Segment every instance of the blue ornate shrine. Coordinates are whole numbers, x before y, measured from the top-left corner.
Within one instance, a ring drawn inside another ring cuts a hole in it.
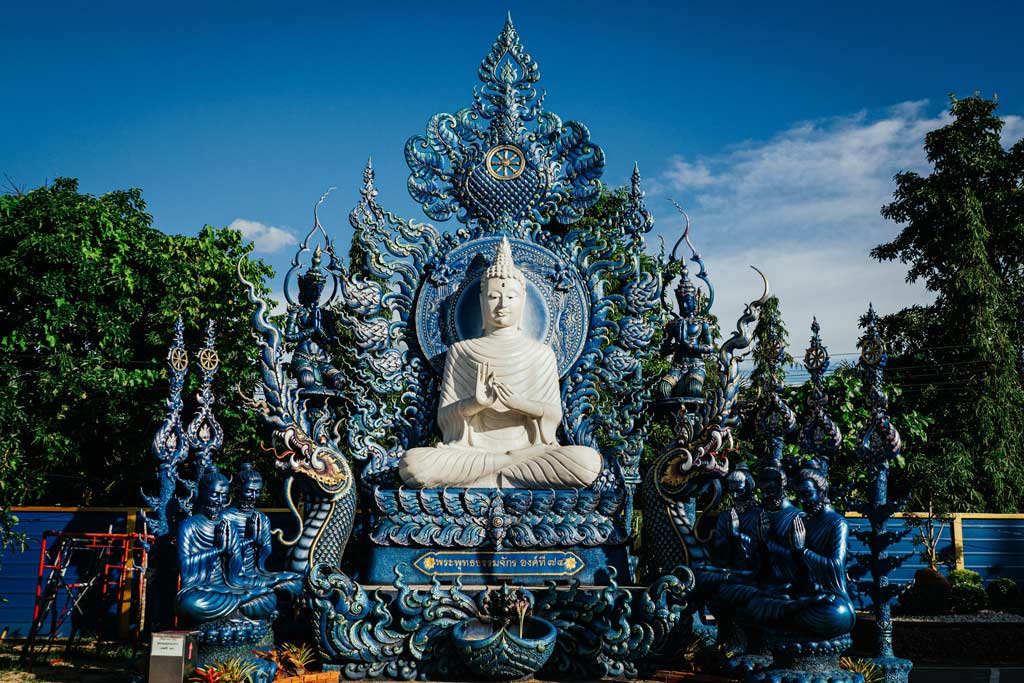
[[[196,420],[182,428],[180,391],[187,361],[180,330],[170,353],[171,387],[167,420],[154,441],[161,491],[148,500],[159,533],[178,531],[184,594],[177,610],[204,634],[206,648],[265,643],[278,601],[298,594],[324,665],[347,679],[513,680],[535,675],[558,680],[645,676],[688,648],[731,675],[744,671],[755,681],[859,681],[836,666],[837,655],[848,646],[854,613],[846,591],[846,522],[828,503],[828,459],[840,442],[820,382],[829,360],[816,328],[805,362],[816,381],[800,443],[807,460],[783,462],[783,439],[797,423],[773,379],[756,422],[768,446],[754,471],[741,462],[731,433],[739,422],[740,362],[752,343],[749,329],[768,296],[768,281],[720,344],[712,337],[713,282],[687,226],[668,258],[647,254],[645,239],[654,226],[635,166],[626,192],[596,213],[605,158],[584,125],[545,111],[539,70],[508,20],[481,66],[471,105],[435,116],[405,146],[409,190],[431,220],[459,222],[450,232],[398,216],[380,205],[371,163],[364,170],[359,201],[348,217],[355,233],[347,262],[320,223],[319,208],[285,278],[286,315],[280,328],[245,278],[259,340],[260,387],[245,402],[271,430],[274,464],[285,476],[285,499],[299,525],[296,534],[272,533],[288,551],[286,573],[265,569],[272,530],[252,505],[261,482],[250,465],[236,475],[236,507],[223,512],[225,485],[212,459],[222,436],[213,415],[211,385],[216,366],[212,337],[199,357],[204,379]],[[590,453],[594,476],[575,484],[551,469],[520,486],[502,486],[503,478],[463,480],[467,485],[424,485],[404,471],[413,453],[447,455],[461,447],[469,456],[530,463]],[[505,370],[478,359],[463,368],[454,361],[481,339],[503,335],[546,358],[551,400],[516,394]],[[484,441],[449,443],[441,411],[476,428],[530,434],[530,447],[489,452]],[[671,429],[671,441],[642,472],[641,454],[657,420]],[[464,370],[476,380],[470,396],[441,396],[458,384],[450,375]],[[662,376],[644,377],[643,366],[660,354],[670,365]],[[781,341],[768,339],[776,358],[784,357]]]

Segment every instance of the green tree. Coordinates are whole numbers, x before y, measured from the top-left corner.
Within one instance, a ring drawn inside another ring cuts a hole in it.
[[[769,447],[756,428],[757,416],[765,403],[763,393],[768,381],[782,386],[785,379],[785,368],[793,364],[795,360],[788,350],[788,332],[781,314],[780,301],[774,294],[767,300],[758,313],[758,318],[751,336],[753,349],[751,354],[752,364],[750,375],[744,382],[739,399],[743,419],[736,434],[741,451],[746,453],[745,459],[754,462],[765,456]],[[782,347],[781,357],[772,368],[772,360],[779,358],[779,343]],[[790,404],[790,408],[798,411],[800,407]]]
[[[926,135],[925,150],[934,170],[926,177],[909,171],[897,175],[894,201],[882,208],[882,215],[903,225],[897,238],[871,251],[876,260],[898,260],[909,265],[908,282],[920,280],[937,296],[933,305],[912,307],[884,319],[883,333],[891,342],[893,376],[904,387],[906,398],[935,419],[936,429],[929,447],[907,465],[937,506],[949,505],[965,510],[1015,511],[1024,503],[1024,397],[1020,349],[1024,336],[1018,321],[1024,309],[1024,139],[1007,151],[999,139],[1004,122],[995,115],[997,102],[976,96],[951,102],[952,123]]]
[[[139,189],[116,191],[97,197],[79,193],[76,180],[58,179],[51,185],[20,195],[0,196],[0,278],[5,284],[0,297],[0,452],[4,453],[0,492],[3,506],[37,503],[128,505],[139,503],[139,487],[151,488],[155,466],[148,445],[161,420],[167,385],[164,360],[177,315],[184,316],[190,350],[201,347],[207,318],[217,321],[221,368],[216,380],[217,415],[227,434],[218,462],[229,467],[258,453],[256,422],[240,408],[233,386],[251,387],[255,381],[254,347],[249,330],[250,307],[234,272],[240,259],[243,273],[266,294],[265,279],[274,275],[268,265],[249,257],[252,248],[237,231],[204,227],[196,237],[167,235],[153,228]],[[186,388],[186,424],[189,419],[199,372],[192,372]]]

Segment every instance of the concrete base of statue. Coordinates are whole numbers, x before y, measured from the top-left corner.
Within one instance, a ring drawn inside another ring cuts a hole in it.
[[[811,639],[808,634],[767,631],[765,640],[772,652],[772,666],[766,669],[750,672],[746,678],[747,683],[864,683],[864,675],[843,669],[839,665],[839,656],[853,645],[850,635],[821,640]]]
[[[884,683],[908,683],[909,674],[914,664],[909,660],[896,657],[890,656],[874,658],[870,660],[881,670]]]

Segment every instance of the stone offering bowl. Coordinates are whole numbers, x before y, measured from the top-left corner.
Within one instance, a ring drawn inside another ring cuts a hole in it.
[[[556,627],[547,620],[530,616],[524,622],[521,637],[517,623],[504,627],[474,619],[467,619],[460,622],[453,628],[452,635],[457,653],[471,671],[488,680],[501,681],[513,681],[530,677],[544,665],[552,654],[557,635]]]

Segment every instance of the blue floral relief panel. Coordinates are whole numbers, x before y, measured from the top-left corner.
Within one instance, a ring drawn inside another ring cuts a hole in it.
[[[437,372],[442,373],[445,353],[454,342],[478,337],[483,333],[479,298],[480,276],[490,264],[501,236],[490,236],[464,243],[442,257],[421,286],[415,311],[417,337],[421,348]],[[523,332],[552,348],[558,362],[559,376],[564,375],[576,362],[583,352],[587,338],[590,303],[586,290],[576,271],[550,250],[537,244],[521,240],[510,240],[514,261],[526,277],[526,303],[523,320]]]

